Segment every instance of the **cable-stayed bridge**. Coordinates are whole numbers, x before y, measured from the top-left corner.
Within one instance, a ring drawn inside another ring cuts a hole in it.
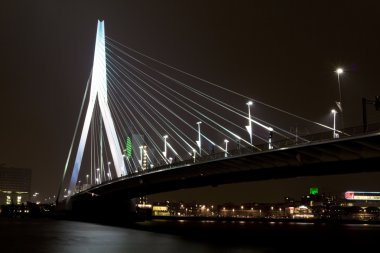
[[[104,22],[99,20],[95,46],[94,63],[83,100],[65,168],[58,198],[76,200],[76,204],[102,199],[103,203],[109,203],[121,198],[128,199],[153,193],[189,187],[298,176],[374,171],[379,170],[380,150],[379,126],[368,126],[368,133],[363,134],[363,129],[336,129],[336,112],[330,125],[311,120],[243,95],[164,63],[130,48],[105,35]]]

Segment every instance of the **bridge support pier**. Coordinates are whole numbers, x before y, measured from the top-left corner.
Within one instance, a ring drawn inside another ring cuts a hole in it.
[[[110,224],[121,225],[131,222],[147,220],[151,218],[151,213],[141,213],[136,210],[136,199],[128,199],[116,194],[111,196],[95,196],[89,194],[85,196],[76,196],[71,198],[67,204],[67,208],[68,218],[82,221],[106,223]]]

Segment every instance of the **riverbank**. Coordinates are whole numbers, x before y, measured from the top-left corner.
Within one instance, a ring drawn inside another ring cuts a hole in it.
[[[380,225],[380,220],[364,220],[342,219],[303,219],[297,218],[299,219],[285,218],[268,218],[234,217],[214,217],[192,216],[153,216],[151,220],[157,220],[180,221],[203,221],[226,222],[268,222],[266,223],[273,222],[296,223],[327,224],[367,224]]]

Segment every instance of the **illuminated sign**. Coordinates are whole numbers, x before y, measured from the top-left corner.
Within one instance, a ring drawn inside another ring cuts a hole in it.
[[[142,208],[152,208],[152,205],[150,204],[138,204],[137,207]]]
[[[318,193],[318,188],[316,187],[311,187],[310,190],[310,195],[317,195]]]
[[[366,200],[379,201],[380,199],[380,192],[360,192],[352,191],[349,191],[345,192],[345,199],[350,200]]]

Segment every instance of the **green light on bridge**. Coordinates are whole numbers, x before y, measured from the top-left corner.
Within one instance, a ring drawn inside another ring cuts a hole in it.
[[[125,144],[125,153],[127,158],[130,159],[132,156],[132,142],[130,137],[127,137]]]

